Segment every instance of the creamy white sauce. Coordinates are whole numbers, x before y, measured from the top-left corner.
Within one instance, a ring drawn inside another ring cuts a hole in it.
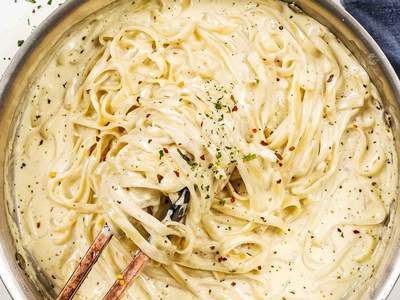
[[[398,172],[392,133],[385,123],[379,95],[367,74],[346,48],[323,26],[304,14],[295,13],[286,4],[276,1],[128,1],[100,13],[95,19],[76,28],[56,50],[28,94],[15,145],[15,192],[20,224],[19,243],[58,292],[106,221],[117,233],[79,291],[76,299],[100,299],[139,248],[153,259],[127,292],[126,299],[337,299],[356,296],[379,263],[385,245],[381,240],[385,233],[384,221],[395,198]],[[162,195],[173,196],[186,185],[191,191],[190,209],[185,224],[163,224],[150,215],[157,210]]]

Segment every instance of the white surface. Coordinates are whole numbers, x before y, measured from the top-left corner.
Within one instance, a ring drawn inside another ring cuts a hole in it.
[[[35,5],[33,0],[0,0],[0,36],[2,37],[0,49],[0,73],[2,75],[13,56],[18,49],[18,40],[25,40],[29,35],[41,21],[62,3],[65,0],[52,0],[50,5],[48,4],[49,0],[37,0]],[[395,300],[400,299],[400,283],[399,281],[388,300]],[[0,281],[0,300],[11,300],[3,284]],[[332,0],[337,2],[340,0]]]

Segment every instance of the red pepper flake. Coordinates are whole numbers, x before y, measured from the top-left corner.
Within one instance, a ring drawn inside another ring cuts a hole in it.
[[[262,141],[259,143],[263,146],[267,146],[269,144],[267,142],[263,140],[264,141]]]
[[[162,181],[163,177],[162,175],[158,174],[157,173],[157,178],[159,183]]]
[[[253,128],[252,131],[253,133],[257,133],[258,130],[255,128]]]
[[[201,160],[205,160],[205,155],[203,153],[200,157]]]
[[[163,148],[164,153],[168,154],[169,152],[170,151],[166,148]]]
[[[232,108],[232,112],[234,112],[238,111],[238,107],[236,105]]]
[[[236,282],[232,282],[231,285],[232,287],[236,286]]]
[[[292,145],[289,149],[289,151],[294,151],[295,149],[294,145],[293,147]]]
[[[146,118],[149,118],[151,115],[149,112],[146,116]]]
[[[356,234],[360,234],[360,231],[358,230],[353,230],[353,233]]]
[[[230,202],[233,203],[235,202],[235,198],[233,197],[231,197]]]
[[[264,130],[264,134],[267,138],[268,137],[272,134],[272,131],[268,128],[266,127]]]
[[[282,155],[276,152],[275,153],[276,157],[280,160],[284,160],[283,159]]]
[[[177,177],[180,177],[180,173],[179,172],[175,170],[174,172]]]

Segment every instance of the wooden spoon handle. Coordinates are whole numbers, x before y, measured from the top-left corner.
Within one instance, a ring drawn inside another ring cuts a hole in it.
[[[108,292],[104,297],[103,300],[118,300],[133,281],[139,274],[149,260],[149,257],[140,250],[138,253],[126,268],[118,279],[114,283]]]

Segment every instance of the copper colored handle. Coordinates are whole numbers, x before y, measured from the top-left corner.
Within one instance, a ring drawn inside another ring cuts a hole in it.
[[[58,296],[56,300],[71,300],[87,276],[93,266],[97,261],[103,250],[109,242],[113,235],[109,226],[106,224],[86,253],[62,290]]]
[[[150,258],[140,250],[139,252],[133,259],[127,267],[123,272],[120,278],[115,281],[113,285],[108,292],[104,297],[103,300],[117,300],[121,297],[124,292],[130,285],[134,279],[138,276],[140,272],[144,267],[146,263]]]

